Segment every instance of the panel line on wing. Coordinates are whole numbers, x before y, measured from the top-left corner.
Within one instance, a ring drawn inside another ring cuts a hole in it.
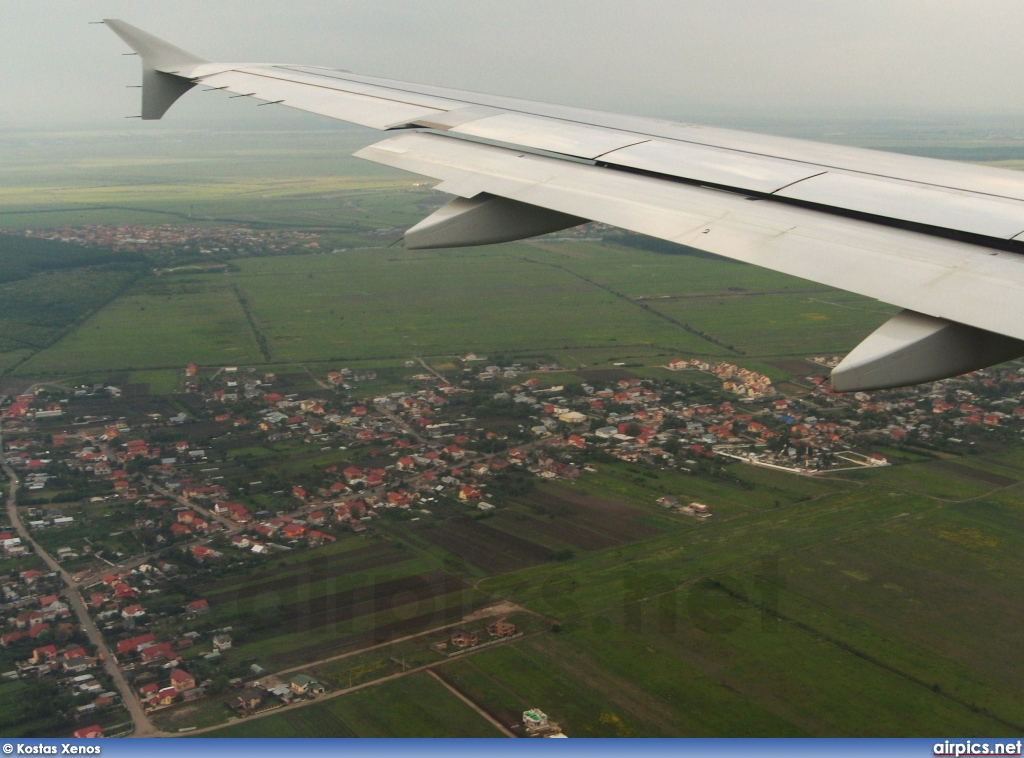
[[[936,170],[945,169],[958,174],[978,174],[999,171],[1003,179],[1013,176],[1014,172],[895,153],[887,154],[855,148],[694,125],[601,112],[505,97],[378,78],[327,68],[332,74],[318,72],[313,75],[411,94],[427,94],[462,103],[468,106],[479,105],[513,113],[536,116],[562,122],[632,133],[650,140],[662,139],[670,142],[725,151],[736,155],[769,159],[818,168],[933,186],[944,189],[1013,200],[1024,200],[1024,176],[1014,178],[1014,193],[981,188],[947,180],[929,179],[856,165],[854,159],[868,156],[900,163],[910,160],[919,165],[927,164]],[[828,160],[821,157],[798,158],[787,153],[805,145],[840,154],[849,153],[852,157],[850,162]],[[741,146],[705,136],[709,133],[767,143],[765,147]],[[701,133],[701,138],[681,136],[680,131]],[[765,149],[774,143],[784,144],[787,150]],[[300,71],[296,66],[280,66],[291,70]],[[349,76],[336,76],[342,72]]]

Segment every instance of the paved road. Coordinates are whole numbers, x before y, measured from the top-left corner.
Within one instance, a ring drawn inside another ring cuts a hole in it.
[[[7,512],[11,523],[26,544],[31,546],[36,555],[40,557],[52,571],[58,572],[67,586],[63,593],[89,639],[103,659],[103,667],[116,686],[124,704],[131,716],[134,728],[134,737],[153,736],[157,734],[143,710],[141,703],[129,685],[107,646],[99,630],[89,615],[72,578],[55,560],[34,541],[22,523],[16,506],[17,494],[20,483],[16,473],[6,462],[2,432],[0,428],[0,458],[3,462],[3,469],[9,480],[10,486],[7,501]]]
[[[134,726],[133,737],[152,737],[160,734],[153,726],[144,711],[141,702],[128,683],[110,651],[107,647],[100,631],[92,621],[78,592],[70,588],[64,593],[76,613],[87,635],[103,656],[104,669],[113,680],[131,717]]]

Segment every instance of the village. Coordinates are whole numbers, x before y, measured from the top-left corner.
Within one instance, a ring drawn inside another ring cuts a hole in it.
[[[285,253],[294,249],[314,250],[320,247],[317,234],[309,232],[266,230],[255,230],[236,224],[228,224],[215,227],[166,225],[158,226],[124,224],[115,226],[101,225],[24,230],[21,235],[30,238],[50,240],[92,247],[124,253],[166,253],[199,254],[208,256],[229,254],[233,255]]]
[[[44,384],[0,404],[11,522],[0,529],[3,559],[15,566],[1,581],[6,625],[0,643],[8,680],[52,680],[62,690],[68,732],[115,734],[131,728],[126,706],[150,714],[200,699],[217,698],[239,717],[324,694],[328,687],[305,673],[275,679],[257,664],[230,659],[234,629],[209,620],[210,603],[201,597],[170,607],[164,589],[252,569],[274,556],[317,548],[372,533],[383,523],[415,522],[460,513],[486,514],[503,507],[500,482],[521,477],[571,482],[612,462],[709,476],[732,462],[766,466],[802,476],[890,464],[883,451],[912,445],[933,450],[966,452],[996,435],[1019,435],[1024,428],[1021,374],[1006,369],[894,392],[846,396],[833,393],[819,375],[799,376],[779,389],[765,376],[725,362],[673,359],[666,378],[625,378],[566,386],[549,380],[560,367],[550,364],[493,365],[471,353],[459,359],[462,376],[449,377],[407,361],[406,390],[364,395],[359,387],[378,378],[374,371],[337,368],[317,378],[318,392],[296,393],[275,373],[236,367],[182,367],[183,401],[165,414],[141,408],[119,387],[102,383],[66,389]],[[430,645],[439,657],[519,636],[514,623],[496,617],[474,630],[455,627]],[[711,517],[714,505],[667,494],[652,503],[698,523]],[[289,470],[278,463],[331,454],[338,462]],[[288,451],[270,467],[252,457],[262,444]],[[80,595],[87,618],[71,607],[70,592]],[[500,433],[480,425],[484,418],[502,420]],[[119,688],[108,668],[114,665],[126,684]],[[103,638],[99,644],[86,633],[91,624]],[[59,570],[50,570],[38,561],[44,554]]]

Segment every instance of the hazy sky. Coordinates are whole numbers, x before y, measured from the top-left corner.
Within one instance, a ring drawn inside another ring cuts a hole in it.
[[[3,22],[0,28],[0,126],[127,126],[122,117],[138,112],[138,90],[124,88],[139,81],[138,58],[121,56],[127,49],[107,28],[87,23],[106,17],[119,17],[210,59],[330,65],[363,73],[633,113],[685,119],[701,114],[768,116],[916,115],[926,111],[1024,113],[1024,2],[1013,0],[853,0],[841,3],[804,0],[2,0]],[[191,94],[170,109],[165,128],[200,125],[207,119],[250,117],[256,122],[322,125],[317,116],[256,111],[252,102]]]

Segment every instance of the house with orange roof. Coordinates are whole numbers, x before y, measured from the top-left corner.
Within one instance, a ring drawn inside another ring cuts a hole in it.
[[[300,537],[306,532],[306,528],[302,524],[290,523],[282,527],[281,533],[285,538],[294,539]]]
[[[170,678],[171,687],[178,693],[184,692],[185,690],[192,689],[196,686],[196,681],[194,677],[180,668],[177,668],[172,671]]]

